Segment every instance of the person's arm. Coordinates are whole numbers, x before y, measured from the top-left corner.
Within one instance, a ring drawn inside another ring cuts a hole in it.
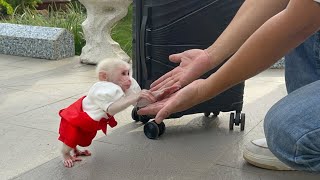
[[[206,80],[198,86],[198,94],[202,96],[199,101],[204,101],[220,93],[226,89],[255,75],[268,68],[287,52],[300,44],[308,37],[318,30],[320,26],[320,5],[313,0],[291,0],[287,8],[269,20],[251,36],[230,60]]]
[[[241,7],[231,22],[225,30],[215,42],[208,48],[206,50],[212,63],[211,68],[214,68],[237,51],[242,45],[257,29],[269,19],[280,12],[285,9],[289,1],[290,0],[246,0]]]
[[[152,115],[156,114],[155,121],[159,123],[170,114],[183,111],[191,107],[214,97],[228,88],[245,80],[251,77],[269,67],[288,51],[298,45],[320,28],[320,5],[312,0],[291,0],[287,9],[270,19],[250,37],[238,51],[219,70],[206,79],[200,79],[193,82],[168,98],[143,108],[138,111],[138,115]]]
[[[239,48],[247,39],[254,32],[264,23],[270,18],[285,8],[290,0],[246,0],[241,7],[229,25],[216,41],[208,48],[204,50],[194,49],[182,52],[183,53],[174,54],[169,57],[170,61],[177,63],[180,63],[180,65],[157,80],[151,85],[151,90],[156,90],[174,85],[184,86],[190,83],[208,71],[216,67],[229,57],[236,52]]]

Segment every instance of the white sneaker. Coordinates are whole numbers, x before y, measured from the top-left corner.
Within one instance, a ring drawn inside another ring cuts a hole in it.
[[[295,170],[293,169],[282,162],[276,157],[272,154],[272,153],[268,148],[267,143],[265,138],[262,139],[260,139],[254,140],[247,144],[245,147],[243,154],[244,159],[249,163],[255,166],[266,169],[273,170]]]

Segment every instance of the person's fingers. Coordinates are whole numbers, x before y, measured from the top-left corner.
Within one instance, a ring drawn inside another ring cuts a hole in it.
[[[173,54],[169,56],[169,60],[172,62],[176,63],[180,63],[181,61],[182,56],[183,58],[183,53],[176,53],[178,54]]]
[[[159,106],[155,105],[156,103],[155,104],[151,104],[138,110],[137,113],[139,115],[153,115],[157,114],[157,112],[162,108]]]
[[[181,88],[181,86],[179,85],[174,85],[170,87],[169,87],[164,90],[164,93],[168,94],[172,94]]]
[[[138,115],[156,115],[159,111],[164,105],[164,102],[162,101],[158,101],[160,102],[156,102],[152,104],[147,105],[147,106],[142,108],[137,111]]]
[[[155,93],[157,94],[155,95],[157,99],[157,101],[159,101],[169,96],[174,93],[181,88],[180,86],[176,85],[175,86],[171,86],[163,89],[162,90],[158,90],[160,91]]]
[[[166,104],[163,108],[162,107],[156,115],[155,119],[154,119],[157,124],[160,124],[164,119],[168,117],[174,112],[175,112],[175,108],[173,107],[176,107],[176,101],[171,101],[171,102]]]
[[[153,90],[156,85],[158,88],[162,86],[158,86],[158,84],[163,84],[163,81],[165,81],[165,82],[169,80],[170,80],[170,79],[172,76],[174,72],[174,70],[170,71],[159,78],[150,85],[151,90],[153,87]]]
[[[167,83],[168,87],[164,87],[159,90],[153,91],[152,92],[157,99],[158,101],[164,99],[165,97],[170,95],[174,93],[180,89],[181,89],[182,86],[181,86],[180,82],[171,81]]]
[[[156,91],[160,89],[169,87],[176,83],[178,80],[172,77],[169,78],[163,81],[154,87],[149,90],[153,91]]]
[[[154,120],[157,124],[160,124],[164,119],[170,115],[168,111],[161,111],[160,109],[159,114],[158,112]]]

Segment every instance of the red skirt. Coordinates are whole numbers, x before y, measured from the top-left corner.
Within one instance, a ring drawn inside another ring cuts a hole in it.
[[[99,121],[94,121],[87,113],[83,111],[82,106],[82,100],[86,97],[84,96],[68,107],[59,111],[59,116],[60,114],[61,120],[59,130],[60,135],[58,139],[70,147],[74,148],[78,145],[84,147],[89,146],[92,142],[93,138],[95,137],[98,130],[102,130],[106,135],[106,126],[115,127],[117,123],[114,118],[114,117],[107,114],[109,118],[107,119],[103,118]]]

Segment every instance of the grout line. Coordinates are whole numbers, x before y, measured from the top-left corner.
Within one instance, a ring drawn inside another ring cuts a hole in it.
[[[10,123],[4,122],[0,122],[0,124],[5,124],[10,125],[17,126],[29,129],[38,130],[52,133],[56,135],[59,133],[48,130],[36,128],[22,125]]]
[[[11,180],[19,178],[19,177],[24,175],[44,165],[45,165],[58,158],[61,158],[59,156],[61,155],[58,156],[53,158],[54,159],[48,160],[48,161],[43,163],[43,164],[38,165],[30,169],[15,176],[14,176],[11,178],[9,179]]]
[[[26,113],[39,109],[44,107],[47,106],[60,102],[73,97],[76,96],[78,96],[84,93],[83,91],[82,93],[81,93],[67,97],[63,99],[56,101],[53,102],[39,107],[37,107],[33,109],[28,110],[17,114],[14,116],[16,116]]]

